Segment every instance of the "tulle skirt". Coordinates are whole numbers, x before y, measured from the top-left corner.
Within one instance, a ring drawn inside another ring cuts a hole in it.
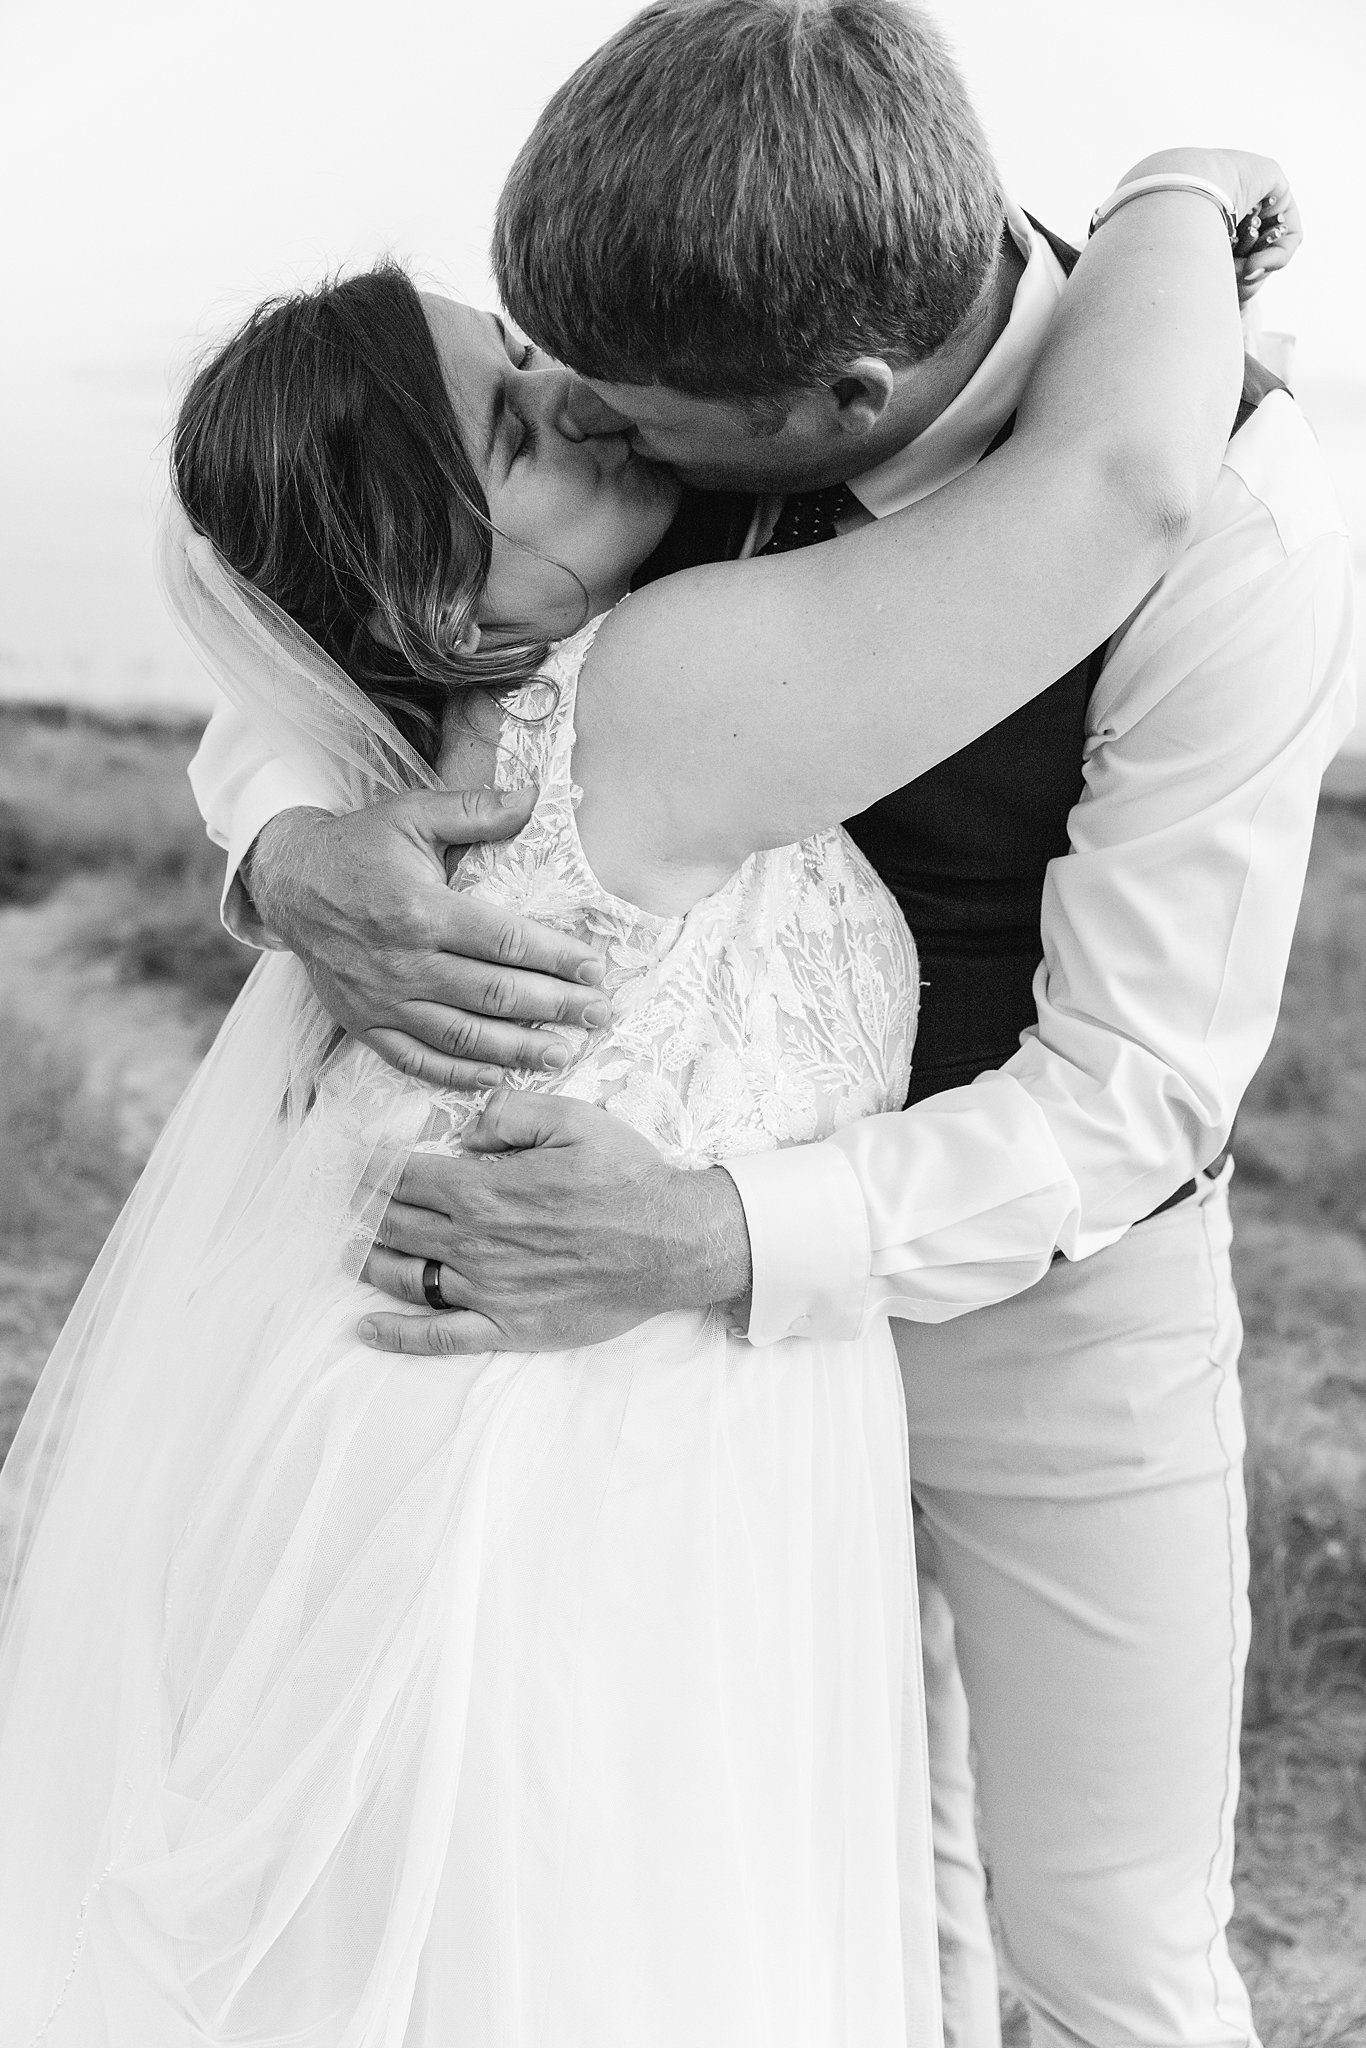
[[[532,2048],[938,2048],[939,2015],[928,1797],[902,1390],[886,1325],[859,1342],[748,1347],[712,1317],[665,1316],[610,1344],[569,1353],[434,1360],[377,1357],[353,1338],[371,1291],[334,1276],[275,1300],[240,1267],[223,1269],[180,1326],[180,1378],[156,1372],[157,1413],[139,1404],[139,1358],[126,1356],[88,1408],[38,1527],[20,1584],[19,1655],[0,1732],[0,2043],[63,2048]],[[218,1360],[212,1401],[194,1349]]]
[[[425,1092],[337,1034],[293,958],[264,957],[169,1125],[55,1348],[0,1480],[0,2048],[875,2048],[938,2047],[938,1998],[927,1780],[900,1378],[885,1327],[859,1343],[750,1349],[709,1318],[667,1318],[592,1351],[457,1361],[384,1360],[355,1343],[355,1322],[373,1298],[357,1279],[387,1198],[433,1107]],[[175,618],[271,751],[308,773],[338,811],[437,780],[319,650],[174,517],[167,528],[162,575]]]

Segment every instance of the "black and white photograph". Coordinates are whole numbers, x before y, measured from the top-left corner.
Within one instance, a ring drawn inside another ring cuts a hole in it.
[[[1366,578],[1366,12],[1358,2],[1010,0],[126,0],[6,0],[0,18],[5,290],[0,379],[0,2048],[1366,2048],[1366,745],[1354,612]]]

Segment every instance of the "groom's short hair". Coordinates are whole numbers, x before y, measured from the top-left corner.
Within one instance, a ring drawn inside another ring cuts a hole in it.
[[[762,402],[820,378],[859,354],[912,363],[934,353],[966,318],[990,273],[1001,243],[1005,203],[991,153],[941,35],[914,7],[895,0],[656,0],[592,55],[552,98],[518,157],[500,199],[494,239],[495,272],[507,311],[547,350],[582,373],[610,383],[657,383],[706,397]]]

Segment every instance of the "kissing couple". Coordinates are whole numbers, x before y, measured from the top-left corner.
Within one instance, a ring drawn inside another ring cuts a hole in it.
[[[1000,2028],[974,1799],[1005,1953],[1040,2048],[1252,2042],[1252,2017],[1225,1943],[1248,1603],[1225,1145],[1274,1023],[1324,765],[1350,722],[1348,545],[1312,437],[1285,389],[1243,356],[1238,304],[1299,240],[1294,200],[1268,159],[1181,149],[1130,167],[1077,255],[1011,205],[939,34],[897,0],[658,0],[587,61],[544,111],[502,194],[494,251],[506,320],[418,290],[392,265],[261,307],[195,375],[175,424],[162,586],[224,696],[191,773],[212,834],[229,849],[228,919],[263,955],[94,1269],[41,1381],[0,1486],[9,1553],[0,1634],[0,2040],[65,2048],[990,2048]]]

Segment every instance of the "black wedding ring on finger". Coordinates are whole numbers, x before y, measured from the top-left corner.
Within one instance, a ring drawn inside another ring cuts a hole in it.
[[[441,1266],[439,1261],[430,1259],[424,1263],[422,1274],[422,1291],[427,1302],[432,1309],[438,1312],[444,1312],[448,1306],[441,1292],[440,1285]]]

